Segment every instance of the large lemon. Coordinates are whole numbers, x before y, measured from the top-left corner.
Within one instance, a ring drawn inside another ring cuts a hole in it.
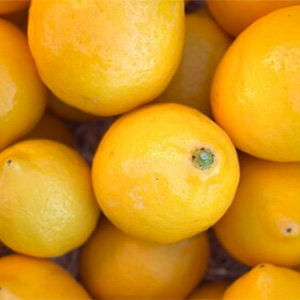
[[[167,86],[175,72],[180,61],[184,37],[184,2],[180,0],[115,0],[111,1],[103,0],[57,0],[49,1],[33,0],[31,7],[29,19],[29,44],[42,79],[58,98],[75,107],[96,115],[113,115],[122,113],[155,99]]]
[[[236,152],[228,136],[213,122],[198,111],[189,107],[177,104],[156,104],[144,107],[127,114],[118,119],[106,133],[98,148],[93,164],[92,176],[97,200],[108,218],[118,227],[129,234],[148,240],[166,243],[178,241],[192,236],[207,229],[220,219],[232,202],[237,186],[239,178],[239,167]]]

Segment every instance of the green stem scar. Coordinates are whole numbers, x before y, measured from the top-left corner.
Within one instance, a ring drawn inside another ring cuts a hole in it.
[[[203,170],[210,168],[214,162],[214,155],[210,149],[202,147],[202,148],[195,150],[192,156],[192,159],[195,165],[199,168]]]

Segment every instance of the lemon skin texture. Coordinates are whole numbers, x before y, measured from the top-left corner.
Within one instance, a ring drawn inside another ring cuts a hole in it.
[[[277,1],[270,0],[266,1],[256,0],[249,0],[245,1],[241,0],[221,0],[223,1],[206,0],[206,3],[210,11],[215,19],[225,31],[234,36],[237,36],[245,29],[258,19],[278,9],[283,8],[288,6],[299,5],[300,1],[296,0],[288,1],[290,0],[275,0]]]
[[[241,177],[235,198],[230,208],[220,221],[214,227],[216,235],[227,251],[240,261],[250,266],[254,266],[260,263],[264,262],[286,267],[295,267],[300,265],[300,205],[299,201],[300,195],[300,162],[286,163],[282,163],[266,161],[254,158],[244,154],[240,154]]]
[[[300,6],[292,6],[275,11],[260,19],[245,30],[230,47],[221,61],[214,76],[211,93],[211,99],[213,114],[216,121],[229,135],[237,148],[253,156],[267,160],[280,161],[300,161],[300,87],[298,83],[300,79],[299,43],[300,37]],[[275,27],[279,28],[274,32]]]
[[[96,225],[98,219],[99,211],[92,189],[89,167],[76,151],[62,144],[48,140],[28,140],[16,144],[3,151],[0,155],[0,204],[2,208],[0,214],[0,240],[11,249],[22,254],[39,257],[50,257],[59,256],[83,244],[92,232]]]
[[[0,300],[12,300],[35,299],[48,299],[46,300],[57,299],[61,300],[64,299],[78,299],[82,300],[91,299],[90,297],[83,287],[62,268],[54,263],[44,259],[31,258],[23,255],[10,255],[0,259],[0,281],[1,285],[0,296]]]
[[[79,266],[81,279],[88,290],[94,298],[101,299],[183,299],[195,286],[202,278],[207,267],[209,258],[209,246],[206,232],[189,239],[168,245],[164,245],[146,241],[135,238],[124,233],[107,221],[101,222],[92,236],[83,248],[80,254]]]
[[[102,116],[121,114],[155,99],[167,87],[179,64],[183,47],[184,35],[184,2],[180,0],[149,0],[141,1],[131,0],[127,1],[119,0],[110,1],[102,0],[86,0],[82,1],[66,0],[43,1],[33,0],[31,6],[29,18],[29,44],[42,79],[54,94],[60,99],[70,105],[89,113]]]
[[[0,41],[1,45],[0,50],[0,106],[0,150],[1,150],[27,134],[39,121],[44,111],[46,103],[46,96],[45,89],[39,77],[27,44],[26,37],[16,26],[5,20],[0,20]]]
[[[193,293],[186,299],[199,300],[221,300],[223,296],[223,295],[230,284],[229,282],[221,281],[220,282],[216,282],[206,283],[202,285],[193,291]]]
[[[51,140],[62,143],[66,145],[71,147],[75,147],[75,139],[73,135],[64,122],[50,112],[46,112],[40,121],[37,125],[28,135],[24,137],[24,140],[29,139],[46,139]]]
[[[92,165],[92,178],[96,197],[106,216],[119,228],[129,234],[144,239],[164,243],[175,242],[192,236],[207,229],[220,219],[232,202],[239,178],[239,167],[236,152],[228,136],[214,123],[198,111],[189,107],[177,104],[164,104],[146,106],[120,117],[107,131],[98,148]],[[205,158],[203,162],[209,164],[201,166],[201,159],[202,153]]]
[[[202,8],[198,11],[186,15],[186,31],[183,55],[180,65],[176,73],[168,87],[157,99],[158,102],[169,102],[182,104],[194,107],[210,117],[212,116],[210,104],[210,88],[214,73],[219,62],[232,42],[231,38],[224,32],[212,18],[207,9]]]
[[[232,300],[237,299],[242,300],[255,299],[259,300],[264,299],[276,300],[287,299],[300,299],[300,292],[299,288],[300,284],[300,275],[298,272],[285,268],[275,266],[268,264],[262,264],[255,267],[247,273],[235,281],[226,291],[223,297],[224,300]]]
[[[72,106],[68,105],[62,101],[57,98],[53,93],[49,92],[47,100],[48,100],[48,104],[47,106],[50,111],[54,114],[64,119],[71,121],[85,121],[92,120],[96,118],[96,116],[86,113]]]
[[[29,0],[1,0],[0,3],[0,15],[6,15],[12,13],[17,12],[24,9],[29,6],[30,2]]]

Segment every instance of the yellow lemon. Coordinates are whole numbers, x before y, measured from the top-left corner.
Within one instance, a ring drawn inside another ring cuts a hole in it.
[[[300,6],[294,6],[278,10],[260,19],[244,31],[235,41],[226,53],[219,65],[214,77],[211,94],[213,114],[217,123],[229,134],[237,148],[249,154],[266,160],[283,161],[300,161],[300,49]]]
[[[46,112],[40,121],[37,125],[28,135],[23,138],[25,139],[47,139],[59,142],[65,144],[69,146],[74,147],[75,143],[74,137],[70,131],[67,127],[61,120],[50,113]]]
[[[234,282],[226,291],[223,297],[224,300],[242,300],[246,299],[251,300],[268,300],[266,299],[275,300],[289,299],[300,300],[300,274],[297,272],[289,269],[266,264],[262,264],[257,266]]]
[[[20,255],[12,255],[0,258],[0,300],[12,300],[35,299],[46,299],[50,300],[55,299],[60,300],[67,299],[71,300],[78,299],[91,299],[83,287],[62,268],[54,263],[47,260],[32,258]]]
[[[14,145],[3,151],[0,155],[0,240],[10,248],[20,253],[40,257],[49,257],[61,255],[83,244],[92,232],[96,224],[99,212],[92,188],[89,168],[83,159],[72,149],[56,142],[45,140],[28,140]]]
[[[6,147],[28,133],[38,122],[44,111],[46,102],[46,98],[44,86],[40,80],[30,53],[28,47],[26,39],[22,32],[12,24],[7,21],[0,19],[0,100],[0,150]]]
[[[2,15],[9,14],[14,12],[19,11],[29,6],[30,2],[29,0],[1,0],[0,3],[0,15]]]
[[[96,116],[86,113],[76,108],[66,104],[58,99],[57,97],[50,92],[48,98],[48,109],[52,112],[58,116],[68,120],[75,121],[84,121],[91,120],[96,118]]]
[[[188,299],[195,300],[201,299],[206,300],[221,300],[223,296],[224,293],[230,284],[227,282],[213,282],[211,283],[207,283],[197,288],[188,298]]]
[[[80,257],[80,269],[81,279],[93,297],[103,299],[183,299],[195,286],[201,279],[207,267],[209,255],[209,248],[207,236],[203,233],[192,238],[169,245],[163,245],[138,239],[128,235],[119,230],[107,221],[100,222],[99,226],[82,250]]]
[[[29,43],[42,79],[58,98],[70,105],[92,114],[103,116],[120,114],[153,100],[165,89],[173,76],[179,64],[184,41],[184,2],[180,0],[126,0],[116,0],[112,1],[102,0],[85,0],[81,1],[67,0],[58,0],[46,1],[32,0],[29,19]]]
[[[300,4],[300,0],[245,0],[224,0],[220,1],[210,0],[206,0],[206,3],[212,14],[218,23],[231,35],[236,36],[258,19],[271,12],[278,9],[288,6],[296,5]]]
[[[282,163],[265,161],[254,158],[247,155],[240,155],[241,173],[241,178],[237,192],[233,203],[223,218],[216,224],[215,229],[217,236],[225,248],[235,257],[244,263],[251,266],[264,262],[289,267],[294,267],[300,264],[300,177],[300,162],[290,163]]]
[[[105,214],[115,225],[128,234],[148,240],[165,243],[175,242],[192,236],[207,229],[220,219],[232,202],[237,186],[239,178],[239,168],[236,152],[229,138],[218,126],[198,111],[189,107],[177,104],[155,104],[138,109],[119,118],[109,129],[100,143],[93,162],[92,174],[96,197]]]
[[[186,32],[183,56],[181,63],[174,77],[168,87],[158,99],[159,102],[173,102],[188,105],[198,109],[209,116],[211,116],[210,99],[209,93],[214,72],[220,60],[226,51],[232,41],[227,34],[223,32],[211,17],[205,8],[203,8],[194,13],[186,15]]]

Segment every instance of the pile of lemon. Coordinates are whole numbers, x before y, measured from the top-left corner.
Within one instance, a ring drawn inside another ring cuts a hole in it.
[[[184,6],[196,4],[180,0],[0,0],[0,241],[15,253],[0,257],[0,299],[244,299],[300,299],[300,228],[300,1],[247,1],[239,0],[207,1],[207,5],[186,15]],[[252,269],[232,283],[225,281],[200,284],[208,265],[210,249],[206,231],[211,227],[221,244],[232,256]],[[62,120],[84,121],[111,116],[118,116],[101,140],[90,167],[75,149],[74,137]],[[77,280],[50,259],[80,248]]]

